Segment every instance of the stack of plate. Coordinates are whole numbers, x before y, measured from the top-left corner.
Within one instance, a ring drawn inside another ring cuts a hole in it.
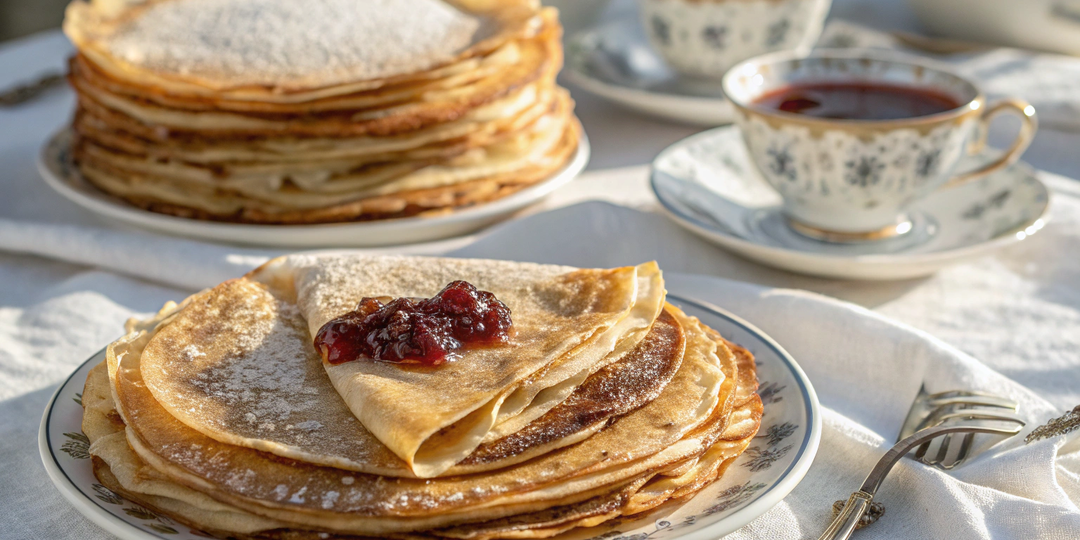
[[[436,538],[538,538],[636,515],[670,501],[684,501],[720,477],[757,434],[763,410],[752,354],[666,302],[664,282],[656,265],[591,270],[501,261],[325,255],[281,257],[248,275],[167,306],[153,319],[130,322],[128,335],[108,347],[107,361],[90,371],[81,401],[95,474],[104,486],[180,522],[218,537],[276,539],[381,537]],[[453,280],[464,280],[491,293],[511,310],[511,333],[503,345],[458,349],[445,364],[433,366],[376,361],[363,355],[329,363],[311,339],[330,321],[340,321],[366,297],[429,298]]]
[[[569,161],[581,135],[570,97],[553,82],[561,64],[560,27],[555,13],[528,0],[493,2],[478,0],[322,0],[313,3],[284,0],[177,0],[136,3],[77,2],[69,7],[64,27],[79,51],[71,62],[70,80],[78,94],[73,155],[80,173],[98,188],[147,210],[198,219],[267,224],[299,224],[370,220],[428,214],[499,199],[550,176]]]

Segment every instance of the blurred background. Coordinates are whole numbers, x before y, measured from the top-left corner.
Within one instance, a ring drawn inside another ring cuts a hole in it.
[[[833,0],[826,25],[827,46],[907,46],[909,51],[952,63],[955,68],[976,80],[991,96],[1016,95],[1034,103],[1040,114],[1041,130],[1024,158],[1045,170],[1074,175],[1076,165],[1075,149],[1080,142],[1080,49],[1080,0]],[[559,78],[570,88],[586,130],[595,135],[590,170],[644,164],[668,145],[702,128],[632,114]],[[49,50],[70,47],[53,32],[60,26],[68,0],[0,0],[0,51],[33,42]],[[637,18],[637,0],[540,0],[560,9],[566,36],[614,19]],[[1011,140],[1016,124],[1008,117],[996,123],[989,140],[996,145]],[[623,133],[646,128],[651,136],[627,140],[616,136],[609,143],[605,135]],[[0,63],[0,69],[12,70],[15,65]],[[20,74],[29,68],[20,68],[11,72]],[[46,67],[34,68],[45,74]]]
[[[5,41],[48,29],[59,27],[63,17],[64,8],[68,4],[68,0],[0,0],[0,41]]]
[[[5,41],[52,28],[58,28],[63,18],[63,11],[69,0],[0,0],[0,41]],[[874,21],[880,27],[880,21],[889,21],[897,27],[910,27],[914,22],[914,17],[907,5],[908,0],[836,0],[833,4],[832,16],[858,21]],[[545,0],[544,3],[556,5],[571,17],[563,17],[569,32],[592,22],[597,13],[605,8],[616,9],[627,2],[620,0]],[[1019,5],[1031,0],[1005,0]]]
[[[993,42],[997,44],[1080,54],[1080,0],[833,0],[830,19],[840,18],[886,30],[898,29],[933,36],[957,38],[967,41]],[[64,8],[70,0],[0,0],[0,42],[61,26]],[[634,0],[541,0],[546,4],[557,5],[564,13],[563,21],[569,33],[596,22],[603,11],[618,12],[633,4]]]

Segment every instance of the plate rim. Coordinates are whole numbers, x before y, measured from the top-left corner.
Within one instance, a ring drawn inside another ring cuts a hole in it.
[[[942,263],[972,256],[1022,241],[1016,237],[1018,232],[1026,232],[1024,239],[1043,229],[1051,219],[1051,206],[1052,192],[1039,177],[1036,168],[1020,159],[1010,166],[1020,168],[1031,177],[1046,196],[1040,213],[1024,224],[1004,232],[986,241],[957,248],[926,253],[907,254],[873,254],[849,256],[826,253],[812,253],[799,250],[755,243],[738,237],[683,213],[673,206],[657,185],[660,173],[655,166],[662,158],[685,145],[725,130],[738,131],[738,126],[731,125],[705,130],[677,141],[659,152],[649,165],[649,187],[664,212],[682,226],[717,243],[736,249],[741,253],[753,253],[757,256],[785,257],[808,262],[853,262],[869,266],[915,265]]]
[[[799,385],[807,428],[797,453],[788,466],[766,490],[755,495],[754,499],[728,516],[700,529],[676,536],[680,540],[709,540],[736,531],[777,505],[802,481],[812,465],[820,444],[822,432],[822,419],[818,397],[809,378],[795,359],[773,338],[756,326],[735,314],[710,302],[697,298],[692,294],[669,293],[668,297],[677,305],[690,305],[741,327],[772,350]],[[58,456],[52,449],[49,428],[54,408],[62,392],[82,370],[95,361],[100,361],[106,354],[106,347],[91,355],[68,375],[53,393],[43,413],[39,427],[38,440],[39,453],[50,480],[66,500],[81,514],[106,531],[125,540],[162,540],[166,537],[149,532],[123,520],[107,510],[76,485],[58,461]],[[672,273],[672,277],[687,276],[691,274]]]
[[[235,242],[266,247],[290,247],[299,249],[326,246],[308,241],[276,242],[266,238],[292,234],[345,233],[361,236],[374,236],[389,230],[410,232],[425,229],[441,229],[449,225],[459,225],[493,219],[513,213],[539,201],[578,177],[588,165],[591,155],[591,143],[583,130],[571,157],[561,168],[544,180],[500,199],[432,217],[410,217],[370,221],[297,225],[267,225],[199,220],[152,212],[125,203],[94,186],[79,174],[77,180],[70,178],[59,169],[58,149],[70,149],[74,129],[64,125],[47,137],[37,154],[36,167],[39,175],[52,190],[74,204],[100,218],[192,239]],[[353,248],[387,247],[420,242],[443,240],[450,237],[437,234],[403,242],[354,244]],[[241,235],[258,235],[259,239],[236,238]]]
[[[772,349],[799,384],[809,425],[803,441],[795,458],[774,484],[747,505],[716,523],[678,538],[682,540],[711,540],[738,530],[780,503],[802,481],[812,465],[820,446],[822,431],[822,416],[820,410],[820,402],[812,383],[797,361],[777,342],[769,335],[753,324],[725,309],[704,300],[683,297],[676,293],[668,296],[712,313],[741,327],[754,335]],[[735,525],[729,529],[721,528],[722,524]]]
[[[39,426],[38,441],[39,453],[48,476],[62,496],[83,516],[107,532],[125,540],[163,540],[164,537],[149,533],[124,521],[107,510],[76,485],[58,461],[58,456],[52,450],[49,428],[55,403],[60,398],[60,394],[80,371],[92,362],[103,358],[107,348],[102,348],[76,367],[59,385],[49,400],[44,412]]]

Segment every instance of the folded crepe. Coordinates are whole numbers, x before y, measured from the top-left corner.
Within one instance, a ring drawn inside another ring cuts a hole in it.
[[[319,530],[306,532],[294,523],[277,520],[284,513],[259,505],[247,505],[247,510],[228,502],[210,486],[231,484],[232,492],[251,492],[261,479],[239,471],[254,464],[220,446],[189,431],[187,444],[178,443],[184,436],[151,421],[139,429],[125,428],[112,394],[107,366],[101,364],[90,373],[84,395],[84,431],[89,436],[96,475],[109,488],[143,504],[162,511],[183,523],[221,537],[238,538],[338,539],[355,538],[327,532],[324,521],[318,523]],[[449,526],[426,532],[425,538],[523,538],[546,537],[575,527],[594,525],[622,515],[632,515],[651,509],[674,496],[689,497],[720,476],[724,470],[751,441],[760,419],[761,403],[752,390],[757,386],[736,386],[736,371],[753,373],[753,358],[748,355],[727,356],[720,363],[725,377],[719,394],[722,398],[711,414],[718,418],[726,415],[727,422],[701,425],[688,433],[710,448],[705,453],[666,470],[659,468],[625,485],[573,503],[570,497],[549,508],[492,520],[480,517],[477,523]],[[364,479],[345,474],[325,487],[288,493],[290,505],[333,510],[343,493],[337,486],[351,486]],[[605,441],[610,449],[613,442],[638,443],[648,438],[636,438],[638,422]],[[430,498],[415,498],[413,507],[424,515],[437,511]],[[160,458],[144,446],[156,446],[167,462],[182,464],[184,469],[148,464]],[[289,483],[308,487],[312,477],[302,477],[308,469],[287,470],[287,474],[302,475]],[[118,375],[124,387],[138,389],[128,377],[138,377],[137,369]],[[185,454],[181,451],[162,452],[166,445],[198,448],[200,452]],[[469,492],[443,488],[450,494],[441,500],[456,501]],[[397,522],[398,527],[418,529],[426,525],[409,519]],[[461,517],[443,516],[428,523],[461,521]],[[371,529],[353,527],[351,534],[371,534]],[[366,499],[379,498],[369,489],[360,489]],[[280,495],[282,483],[267,491]],[[273,469],[263,482],[276,481]],[[128,407],[140,408],[137,400],[128,400]],[[655,405],[647,417],[663,411]],[[158,420],[168,421],[167,415],[154,414]],[[150,432],[145,444],[139,432]],[[636,456],[621,456],[622,463]],[[127,419],[135,421],[127,407]],[[407,503],[408,496],[396,499]],[[671,407],[670,397],[663,405]],[[268,472],[257,465],[260,474]],[[473,490],[470,496],[484,494]],[[131,449],[135,444],[142,454]],[[481,517],[491,510],[476,513]],[[498,493],[494,488],[485,494]]]
[[[245,279],[230,281],[195,297],[159,326],[140,357],[142,375],[156,400],[181,422],[215,439],[326,465],[387,475],[433,477],[445,472],[482,445],[515,432],[565,400],[587,377],[631,352],[644,339],[663,307],[664,288],[656,263],[606,270],[577,270],[565,267],[489,261],[404,257],[287,257],[267,264]],[[328,321],[353,309],[363,297],[431,297],[450,281],[461,279],[494,294],[512,310],[515,332],[508,346],[463,350],[455,360],[433,372],[401,369],[398,365],[364,360],[332,365],[321,363],[310,339]]]
[[[497,472],[432,480],[395,479],[277,459],[258,451],[222,444],[186,427],[166,412],[146,389],[139,367],[138,344],[121,355],[110,356],[110,368],[117,411],[126,425],[126,438],[136,457],[175,482],[185,485],[241,511],[290,523],[348,533],[383,534],[449,526],[536,511],[553,506],[573,504],[628,486],[701,456],[730,425],[736,389],[734,378],[723,373],[733,371],[736,358],[689,319],[676,312],[676,317],[692,332],[685,359],[673,379],[656,399],[580,443]],[[751,407],[745,414],[752,420],[755,413]],[[714,353],[720,349],[726,353],[722,359]]]
[[[611,269],[586,269],[499,261],[327,254],[282,257],[238,278],[165,307],[153,318],[129,322],[127,335],[107,348],[107,362],[91,371],[84,394],[84,423],[96,476],[106,487],[204,532],[238,540],[303,540],[398,536],[432,538],[540,538],[645,512],[671,501],[690,497],[717,479],[754,437],[762,414],[752,355],[664,301],[663,280],[655,263]],[[438,366],[408,365],[360,357],[333,365],[324,362],[312,338],[324,324],[352,310],[363,297],[427,298],[459,279],[492,293],[509,308],[513,324],[507,343],[455,350],[451,359]]]

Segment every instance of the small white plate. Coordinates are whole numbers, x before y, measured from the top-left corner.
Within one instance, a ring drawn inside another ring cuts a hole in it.
[[[802,369],[778,344],[754,326],[725,311],[694,298],[694,279],[684,280],[677,274],[668,276],[669,301],[751,351],[756,356],[760,395],[766,408],[761,427],[752,444],[724,474],[722,479],[682,505],[667,505],[639,519],[568,533],[557,538],[623,540],[643,538],[658,539],[711,540],[739,529],[780,502],[802,480],[814,458],[821,438],[821,419],[817,395]],[[166,517],[123,498],[101,485],[93,475],[86,436],[81,433],[81,395],[88,371],[105,358],[103,350],[86,361],[56,391],[44,413],[39,433],[39,450],[49,476],[65,498],[82,514],[109,532],[125,540],[151,540],[160,539],[199,540],[207,537]],[[721,287],[730,282],[709,280]]]
[[[493,224],[542,199],[577,176],[586,167],[590,154],[590,144],[583,134],[574,155],[564,168],[546,180],[501,199],[442,215],[347,223],[308,225],[256,225],[196,220],[146,211],[103,192],[84,179],[72,162],[70,148],[72,133],[68,129],[51,136],[39,155],[38,170],[48,185],[72,202],[94,213],[122,223],[163,233],[219,242],[276,247],[308,248],[327,247],[370,247],[416,243],[443,239],[468,233]]]
[[[1022,162],[986,177],[949,189],[940,190],[913,205],[911,215],[916,230],[896,239],[860,244],[836,244],[808,239],[790,230],[781,215],[779,195],[762,179],[748,156],[736,126],[708,130],[683,140],[662,151],[653,162],[651,187],[665,211],[676,223],[716,244],[755,261],[794,272],[827,277],[872,280],[903,279],[927,275],[956,262],[976,257],[1022,240],[1039,231],[1049,219],[1049,192],[1031,167]],[[966,170],[993,158],[993,150],[962,162],[957,170]]]
[[[722,94],[719,80],[697,79],[680,75],[669,68],[659,54],[652,49],[637,18],[625,18],[574,34],[567,42],[565,75],[570,81],[584,89],[631,109],[655,116],[695,125],[714,126],[731,123],[734,119],[734,109]]]

